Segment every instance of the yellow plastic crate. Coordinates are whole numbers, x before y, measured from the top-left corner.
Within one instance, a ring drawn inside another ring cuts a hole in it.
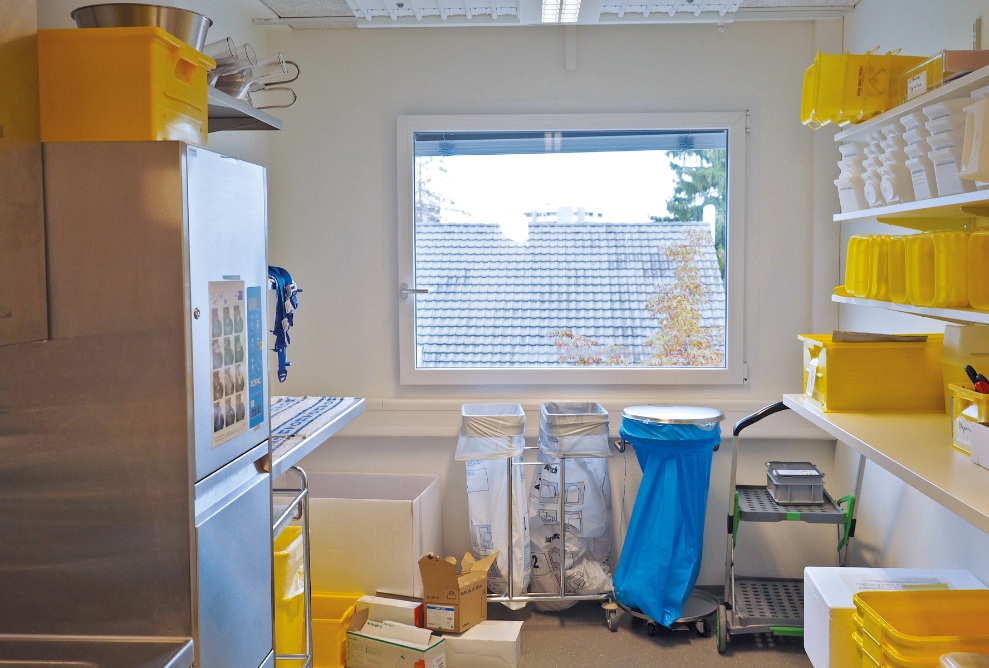
[[[216,62],[158,27],[48,30],[38,31],[40,117],[40,129],[42,142],[179,140],[206,147],[208,128],[207,72]]]
[[[968,242],[968,266],[975,268],[985,267],[989,261],[989,230],[976,230],[969,235]],[[985,281],[979,270],[968,272],[967,282],[968,296],[971,307],[979,311],[989,311],[989,281]]]
[[[305,629],[305,576],[303,562],[304,539],[301,526],[290,525],[285,527],[274,543],[273,562],[275,610],[274,622],[276,655],[304,654],[306,650]],[[303,660],[277,660],[277,668],[301,668]]]
[[[947,387],[952,393],[952,444],[958,449],[970,455],[972,451],[972,431],[978,423],[989,423],[989,395],[977,392],[973,389],[951,384]]]
[[[818,53],[813,64],[805,71],[801,105],[801,122],[815,128],[832,123],[842,125],[867,120],[895,106],[892,91],[892,82],[906,71],[924,61],[925,57],[902,56],[895,53],[879,54],[874,51],[864,54],[830,54]]]
[[[915,306],[943,308],[960,308],[969,306],[968,288],[969,276],[968,265],[970,233],[962,231],[936,231],[905,236],[905,255],[906,293],[908,301]]]
[[[871,412],[944,411],[944,394],[941,358],[944,334],[928,334],[926,342],[833,342],[831,334],[804,334],[797,337],[803,342],[804,390],[806,396],[820,405],[825,412]]]
[[[937,666],[941,655],[950,652],[989,652],[989,590],[947,590],[933,590],[863,591],[854,595],[856,635],[862,651],[880,666],[917,665]]]
[[[356,602],[364,594],[328,593],[314,593],[312,597],[313,635],[313,668],[345,668],[347,661],[347,653],[346,632],[351,619],[356,609]]]

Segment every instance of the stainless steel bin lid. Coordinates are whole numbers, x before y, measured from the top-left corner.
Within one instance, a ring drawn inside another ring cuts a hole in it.
[[[628,419],[651,423],[670,424],[708,424],[723,421],[725,417],[722,411],[713,408],[694,406],[667,406],[639,405],[625,408],[622,412],[623,419]]]

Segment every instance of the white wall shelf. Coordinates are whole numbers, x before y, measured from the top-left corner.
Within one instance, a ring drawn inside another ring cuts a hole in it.
[[[282,130],[282,121],[261,110],[257,109],[251,105],[211,86],[207,88],[208,96],[208,132],[231,130]]]
[[[833,302],[838,303],[869,307],[927,317],[949,322],[965,324],[972,323],[989,324],[989,313],[977,311],[967,308],[958,308],[954,309],[940,308],[920,307],[909,304],[902,304],[893,302],[860,298],[835,294],[831,296]]]
[[[839,222],[876,219],[880,222],[914,228],[919,220],[925,221],[922,227],[927,229],[964,227],[975,216],[989,216],[989,189],[893,205],[835,214],[832,220]]]
[[[989,533],[989,495],[985,492],[989,484],[989,471],[973,463],[969,456],[951,446],[951,420],[945,413],[826,413],[802,395],[783,395],[783,401],[793,411],[901,480],[984,532]]]

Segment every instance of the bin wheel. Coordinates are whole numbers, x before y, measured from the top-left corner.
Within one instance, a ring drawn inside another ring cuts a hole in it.
[[[618,606],[616,603],[610,601],[601,605],[604,610],[606,624],[610,632],[616,632],[618,628],[617,616]]]
[[[705,618],[695,622],[695,630],[698,636],[704,638],[708,638],[712,636],[713,630],[709,621]]]
[[[728,638],[728,632],[727,611],[725,606],[722,603],[718,608],[716,621],[717,643],[717,649],[720,654],[724,654],[727,650]]]
[[[651,621],[646,624],[646,632],[649,637],[656,637],[658,630],[658,626],[655,622]]]

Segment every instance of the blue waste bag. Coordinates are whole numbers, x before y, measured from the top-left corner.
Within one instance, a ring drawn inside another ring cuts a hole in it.
[[[626,608],[637,611],[667,628],[681,618],[682,609],[695,584],[701,564],[706,506],[713,451],[720,441],[720,428],[717,423],[704,425],[644,423],[625,419],[619,432],[626,442],[631,443],[643,473],[614,580],[616,600]]]

